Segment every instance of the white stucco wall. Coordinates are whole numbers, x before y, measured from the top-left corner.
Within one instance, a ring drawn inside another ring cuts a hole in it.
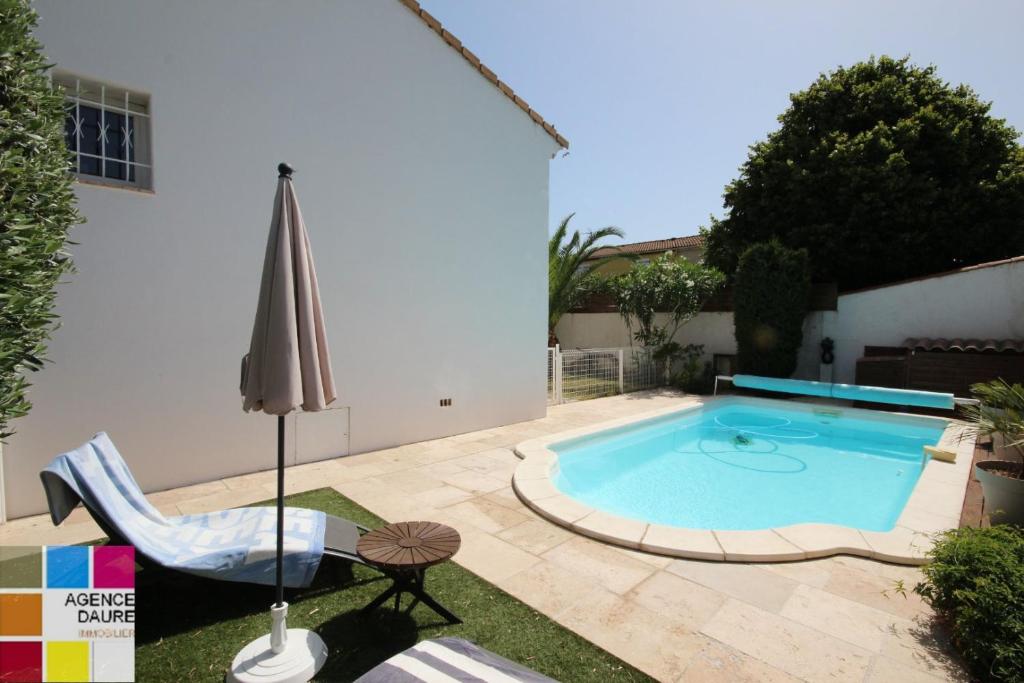
[[[563,315],[556,327],[556,334],[563,349],[582,348],[604,348],[627,347],[634,343],[621,317],[616,313],[579,313]],[[700,313],[680,328],[675,338],[680,344],[704,344],[705,360],[711,360],[714,353],[731,354],[736,350],[732,313]],[[669,318],[668,314],[657,314],[656,319],[660,325],[666,323]]]
[[[580,313],[564,315],[555,329],[562,348],[629,347],[631,338],[620,316],[614,313]],[[703,361],[712,361],[714,354],[736,354],[734,319],[732,312],[709,312],[699,314],[680,328],[675,338],[680,344],[700,344],[704,346]],[[804,342],[798,355],[797,367],[793,377],[818,380],[820,375],[819,353],[823,319],[829,313],[813,312],[807,315],[804,325]],[[663,324],[668,318],[668,314],[658,314],[659,323]]]
[[[855,382],[856,360],[862,356],[865,346],[896,346],[909,337],[1024,339],[1024,261],[1023,257],[1005,262],[838,296],[837,311],[818,311],[807,314],[804,325],[804,338],[793,377],[848,383]],[[629,335],[619,315],[611,313],[566,314],[558,324],[556,331],[563,348],[629,346]],[[704,344],[708,361],[714,353],[736,353],[732,313],[701,313],[681,329],[677,337],[678,342]],[[832,367],[820,365],[820,341],[827,336],[835,341],[835,361]]]
[[[840,295],[836,316],[826,327],[826,332],[836,343],[835,382],[854,382],[857,358],[862,356],[865,345],[898,345],[909,337],[1024,339],[1024,260],[1013,260],[999,265],[968,269],[954,274],[917,280],[887,287]]]
[[[96,4],[38,0],[39,38],[60,68],[152,95],[155,195],[77,185],[81,211],[89,221],[74,231],[76,273],[60,291],[58,310],[62,323],[49,350],[53,363],[33,378],[31,415],[12,424],[18,432],[4,449],[8,516],[15,517],[46,509],[37,473],[49,459],[106,429],[145,489],[154,490],[272,467],[275,461],[274,418],[240,411],[239,360],[248,345],[279,160],[296,167],[295,183],[314,249],[339,394],[337,412],[297,418],[322,437],[315,456],[362,451],[540,417],[545,407],[546,259],[548,164],[557,147],[549,135],[398,1],[283,3],[264,0],[220,0],[214,3],[111,0]],[[439,408],[441,397],[452,397],[452,408]]]

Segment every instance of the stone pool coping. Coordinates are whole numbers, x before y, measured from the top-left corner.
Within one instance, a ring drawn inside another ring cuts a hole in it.
[[[705,560],[741,562],[786,562],[843,554],[856,555],[893,563],[916,565],[924,564],[935,533],[957,527],[969,478],[976,437],[969,434],[967,424],[959,420],[843,407],[837,409],[847,414],[865,414],[877,419],[880,415],[949,422],[936,448],[957,454],[954,463],[930,458],[893,529],[883,533],[830,524],[800,524],[770,529],[749,531],[688,529],[644,522],[595,509],[557,490],[551,476],[559,458],[550,448],[553,444],[672,414],[689,412],[716,401],[740,401],[778,406],[782,401],[747,397],[692,397],[682,404],[525,441],[514,448],[521,460],[513,476],[513,488],[524,503],[546,519],[590,537],[629,548],[666,555]],[[799,402],[784,402],[786,409],[804,411],[837,410],[836,406]]]

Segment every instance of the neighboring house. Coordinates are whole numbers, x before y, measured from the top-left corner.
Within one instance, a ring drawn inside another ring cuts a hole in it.
[[[568,142],[413,0],[299,3],[235,0],[202,3],[37,1],[40,37],[58,82],[68,87],[68,138],[76,153],[79,207],[88,222],[73,231],[76,272],[58,292],[60,324],[50,347],[51,364],[30,377],[32,412],[12,425],[16,431],[3,451],[7,513],[14,518],[46,509],[38,472],[51,458],[106,430],[118,445],[144,490],[156,490],[271,468],[275,465],[274,418],[241,412],[238,364],[249,343],[279,163],[289,161],[314,252],[339,396],[328,412],[289,417],[289,461],[295,463],[355,453],[542,417],[546,412],[545,361],[536,341],[546,335],[549,161]]]
[[[634,262],[646,263],[666,252],[671,252],[692,261],[699,262],[703,259],[703,237],[699,235],[694,235],[683,237],[676,237],[659,240],[646,241],[605,247],[597,250],[589,261],[592,262],[598,259],[618,255],[630,257],[610,261],[599,267],[597,272],[608,275],[615,275],[628,271]]]

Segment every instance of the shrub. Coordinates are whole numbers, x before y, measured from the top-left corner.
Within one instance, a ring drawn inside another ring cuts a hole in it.
[[[652,357],[664,371],[667,380],[687,390],[692,386],[697,374],[696,366],[704,347],[691,344],[683,346],[674,339],[681,326],[693,318],[710,298],[724,283],[725,277],[721,272],[667,252],[649,263],[635,263],[631,270],[610,280],[606,288],[614,297],[618,310],[633,338],[638,344],[654,350]],[[673,368],[678,363],[682,364],[679,374],[673,375]],[[659,323],[658,313],[668,314]]]
[[[736,276],[734,292],[735,311],[734,315],[738,365],[741,372],[772,377],[789,377],[796,368],[797,354],[802,343],[802,331],[810,285],[807,250],[791,250],[775,240],[751,246],[741,256]]]
[[[39,370],[46,352],[45,344],[56,321],[52,311],[58,279],[72,267],[65,248],[69,228],[80,220],[76,211],[68,155],[65,147],[63,96],[52,88],[39,43],[30,34],[38,19],[26,0],[0,0],[0,439],[10,435],[9,420],[26,414],[30,405],[24,393],[28,385],[23,372]]]
[[[921,569],[926,579],[914,589],[951,623],[956,645],[976,675],[984,680],[1024,682],[1024,529],[1001,525],[985,529],[963,528],[944,532],[929,554],[932,562]]]
[[[642,346],[660,349],[671,343],[680,327],[695,316],[707,301],[724,283],[724,275],[718,271],[667,252],[646,264],[638,262],[627,272],[611,279],[607,287],[614,298],[619,312],[635,341]],[[658,323],[657,313],[668,313],[663,325]]]

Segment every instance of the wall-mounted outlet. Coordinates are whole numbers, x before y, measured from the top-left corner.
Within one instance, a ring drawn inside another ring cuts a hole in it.
[[[452,399],[450,398],[442,398],[444,399],[440,399],[440,407],[450,407],[452,404]]]

